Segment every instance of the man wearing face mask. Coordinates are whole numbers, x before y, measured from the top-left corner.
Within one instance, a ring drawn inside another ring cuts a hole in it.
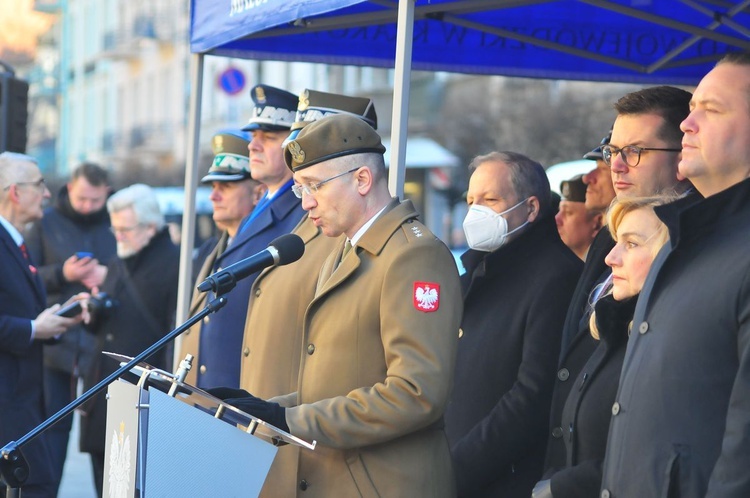
[[[552,386],[559,353],[560,335],[568,304],[582,267],[582,262],[564,245],[558,234],[550,201],[550,187],[542,166],[529,158],[514,152],[494,152],[474,159],[470,166],[471,175],[467,197],[469,210],[464,221],[464,229],[470,249],[461,257],[466,272],[462,277],[464,312],[460,331],[453,392],[445,417],[447,435],[451,448],[459,496],[483,497],[494,496],[528,498],[535,483],[541,475]]]

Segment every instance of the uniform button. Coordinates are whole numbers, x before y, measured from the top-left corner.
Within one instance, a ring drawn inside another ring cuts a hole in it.
[[[463,337],[464,333],[464,332],[462,328],[459,328],[459,332],[458,337],[461,338]]]
[[[309,344],[307,347],[307,351],[308,355],[312,355],[315,351],[315,347],[314,344]]]
[[[648,331],[649,327],[648,323],[644,321],[639,326],[639,332],[640,334],[644,334]]]
[[[552,430],[552,434],[553,438],[559,439],[560,438],[563,436],[563,432],[562,427],[558,426],[559,427],[554,427]]]
[[[113,341],[114,339],[114,335],[111,333],[107,333],[105,337],[105,340],[109,342]]]
[[[199,370],[201,374],[205,374],[207,370],[207,367],[205,365],[201,365]]]
[[[299,483],[299,489],[303,491],[305,491],[308,487],[308,483],[306,480],[302,479]]]
[[[619,414],[619,413],[621,409],[621,404],[620,406],[619,402],[615,402],[612,407],[612,414],[615,415]]]
[[[249,348],[247,347],[246,346],[243,350],[243,354],[245,357],[249,356],[250,352]]]
[[[563,368],[559,370],[557,375],[559,380],[564,382],[568,380],[570,375],[569,371],[567,368]]]
[[[204,324],[208,324],[210,320],[208,316],[206,316],[205,318],[204,316],[203,322]]]
[[[605,489],[601,491],[600,498],[611,498],[611,493],[606,489]]]
[[[260,288],[256,288],[255,293],[255,297],[259,297],[261,294],[261,290]]]

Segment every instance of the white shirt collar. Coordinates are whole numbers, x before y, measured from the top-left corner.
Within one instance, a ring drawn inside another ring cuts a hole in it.
[[[1,216],[0,217],[0,224],[6,229],[13,239],[16,245],[20,246],[23,242],[23,237],[16,227],[11,224],[8,220]]]
[[[369,228],[383,212],[386,209],[387,205],[386,205],[368,220],[354,235],[350,241],[352,246],[355,246],[364,234]]]

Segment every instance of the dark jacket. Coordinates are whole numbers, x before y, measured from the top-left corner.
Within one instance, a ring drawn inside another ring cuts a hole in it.
[[[197,359],[198,369],[197,386],[207,388],[220,386],[239,387],[241,360],[241,351],[251,286],[260,271],[237,282],[236,287],[226,294],[228,302],[223,308],[203,322],[198,340],[199,350],[192,353]],[[252,221],[242,226],[240,231],[225,250],[214,261],[214,271],[223,268],[266,249],[269,243],[280,236],[291,232],[303,216],[300,200],[294,195],[289,184],[284,190],[280,191],[268,207],[258,211]]]
[[[464,292],[464,313],[459,341],[454,387],[445,418],[446,430],[451,448],[460,496],[529,497],[534,484],[541,476],[551,391],[559,353],[560,333],[570,298],[580,274],[582,263],[560,240],[553,218],[549,216],[535,222],[517,239],[491,253],[470,250],[461,257],[467,271],[462,277]]]
[[[45,293],[41,280],[30,271],[29,267],[16,243],[4,227],[0,224],[0,260],[2,264],[2,277],[0,283],[0,444],[16,441],[39,424],[46,418],[44,414],[42,373],[42,345],[40,341],[31,339],[31,322],[45,307]],[[47,435],[43,433],[21,449],[30,467],[30,472],[27,484],[47,484],[53,481]]]
[[[621,302],[615,301],[612,295],[607,295],[596,302],[596,319],[601,341],[575,381],[562,413],[562,425],[565,429],[563,439],[566,449],[566,460],[564,468],[556,469],[551,478],[551,488],[554,498],[598,498],[601,485],[601,472],[611,415],[611,409],[617,389],[630,326],[637,298],[633,297]]]
[[[59,193],[54,206],[45,209],[44,217],[32,225],[26,237],[29,252],[37,266],[47,292],[47,305],[64,302],[73,295],[88,290],[78,282],[67,282],[63,276],[62,268],[65,261],[75,253],[81,251],[91,252],[101,264],[106,265],[116,253],[116,241],[109,229],[110,223],[106,207],[90,215],[82,215],[73,209],[69,200],[67,186],[64,186]],[[45,346],[44,356],[45,366],[52,369],[71,373],[77,368],[82,372],[88,371],[95,353],[95,338],[80,325],[68,330],[55,345]]]
[[[654,261],[635,310],[633,331],[630,337],[613,412],[604,470],[603,487],[611,497],[648,496],[741,498],[750,495],[750,289],[750,180],[746,180],[703,200],[688,197],[655,210],[669,228],[670,240]]]
[[[95,317],[93,328],[97,335],[101,350],[134,356],[140,353],[172,330],[174,324],[179,262],[179,250],[172,242],[166,228],[154,236],[147,246],[135,255],[125,259],[114,258],[109,265],[109,271],[102,288],[116,303],[115,307],[107,313]],[[81,419],[81,451],[99,453],[104,451],[106,416],[106,400],[103,392],[84,406],[88,415]],[[84,387],[88,389],[119,368],[119,362],[100,354],[91,373],[85,377]],[[170,367],[171,361],[163,348],[145,361],[150,364],[161,369]]]
[[[614,241],[606,225],[598,233],[591,246],[581,275],[568,308],[563,331],[560,360],[554,381],[547,442],[545,466],[545,477],[566,465],[566,450],[564,441],[565,427],[562,423],[562,411],[575,380],[598,344],[592,337],[589,330],[590,296],[594,287],[612,273],[603,260],[614,246]]]

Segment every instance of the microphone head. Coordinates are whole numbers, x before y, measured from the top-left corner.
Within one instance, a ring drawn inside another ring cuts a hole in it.
[[[305,249],[305,245],[301,238],[298,235],[289,233],[281,236],[271,241],[268,247],[274,247],[278,254],[278,266],[285,265],[296,261],[301,258]]]

